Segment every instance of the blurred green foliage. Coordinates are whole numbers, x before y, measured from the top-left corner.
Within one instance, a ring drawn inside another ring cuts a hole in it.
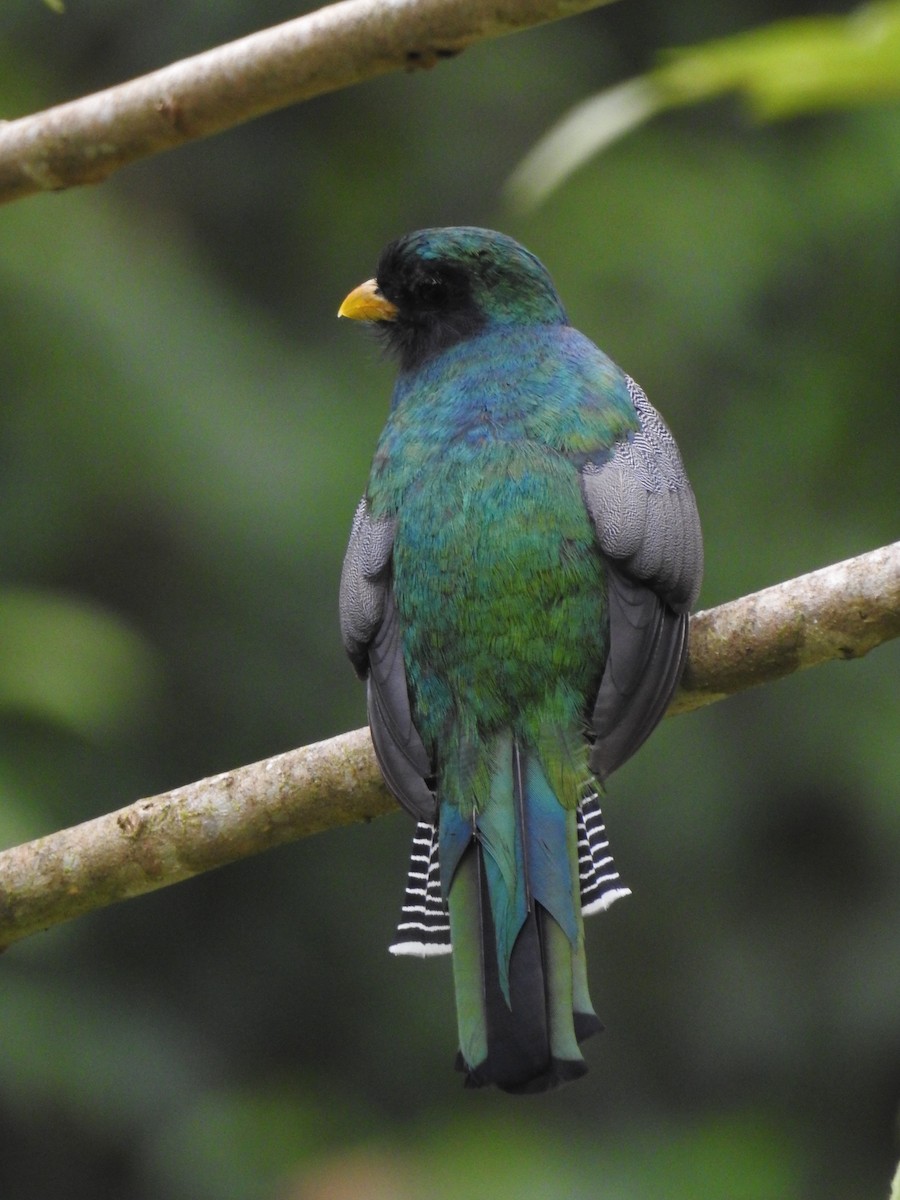
[[[34,590],[7,588],[0,592],[0,627],[3,639],[3,661],[0,670],[0,709],[70,727],[74,733],[102,737],[135,715],[146,695],[153,670],[148,647],[129,626],[86,603]]]
[[[575,322],[639,379],[675,429],[699,497],[709,552],[705,607],[897,539],[900,111],[883,106],[754,128],[730,102],[667,116],[590,164],[530,217],[509,215],[498,198],[510,170],[553,120],[588,93],[650,69],[662,48],[710,40],[803,12],[803,4],[638,0],[472,50],[432,72],[382,78],[132,168],[101,189],[30,199],[0,212],[0,836],[10,845],[180,783],[362,724],[363,695],[341,653],[334,614],[341,553],[391,387],[391,367],[333,315],[347,289],[368,274],[385,239],[421,224],[484,223],[516,234],[549,264]],[[409,825],[402,816],[320,837],[96,915],[11,949],[0,964],[0,1197],[232,1200],[357,1197],[847,1200],[886,1194],[897,1150],[900,1065],[898,646],[854,663],[834,664],[666,725],[612,783],[605,809],[620,867],[635,895],[588,928],[593,993],[609,1032],[592,1047],[588,1079],[536,1103],[463,1092],[451,1068],[455,1026],[447,963],[393,962],[385,952],[401,897]],[[296,13],[286,2],[159,5],[78,0],[61,17],[30,0],[7,0],[0,22],[0,110],[9,117],[80,94]]]
[[[858,105],[895,104],[900,100],[900,0],[873,0],[846,15],[820,15],[789,18],[699,44],[664,52],[659,65],[645,75],[608,89],[579,104],[542,137],[513,174],[506,188],[511,204],[527,208],[540,202],[587,160],[652,117],[671,108],[713,100],[733,92],[739,95],[758,119],[775,119]]]
[[[900,4],[895,0],[875,0],[851,12],[849,16],[821,16],[781,21],[726,39],[717,39],[708,45],[669,54],[656,80],[674,101],[691,103],[720,95],[724,91],[737,90],[748,99],[755,113],[765,118],[782,117],[858,104],[890,103],[900,101]]]

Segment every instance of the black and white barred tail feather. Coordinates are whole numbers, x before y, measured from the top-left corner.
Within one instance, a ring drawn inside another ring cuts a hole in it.
[[[590,915],[605,910],[615,901],[631,894],[630,889],[623,886],[609,850],[609,844],[603,820],[597,793],[592,791],[585,796],[578,809],[578,844],[581,899],[583,915]]]
[[[449,910],[441,894],[437,827],[420,821],[415,830],[403,907],[396,940],[389,948],[392,954],[425,957],[451,953]],[[578,847],[582,914],[589,915],[605,910],[615,901],[630,894],[630,889],[623,886],[611,856],[597,793],[589,792],[578,807]]]
[[[417,822],[414,835],[401,918],[397,931],[397,939],[389,948],[391,953],[424,957],[451,953],[449,909],[441,893],[437,826],[424,822]]]

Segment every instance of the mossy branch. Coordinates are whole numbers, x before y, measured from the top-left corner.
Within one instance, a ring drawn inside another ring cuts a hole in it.
[[[143,799],[118,811],[0,853],[0,949],[24,937],[106,905],[146,893],[281,844],[328,829],[381,816],[396,807],[383,785],[366,728]],[[855,658],[900,635],[900,542],[695,615],[692,620],[690,655],[683,683],[669,713],[685,712],[829,660]]]
[[[434,65],[476,43],[593,9],[610,0],[390,0],[346,0],[170,65],[139,78],[20,119],[0,123],[0,204],[32,194],[102,181],[122,166],[184,143],[229,129],[262,114],[394,71]]]

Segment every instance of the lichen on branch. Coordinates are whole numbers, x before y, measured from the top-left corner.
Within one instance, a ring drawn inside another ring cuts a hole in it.
[[[346,0],[175,63],[97,93],[15,120],[0,123],[0,204],[32,194],[101,181],[125,165],[186,142],[215,134],[274,110],[398,70],[434,66],[478,42],[587,11],[610,0],[390,0]]]

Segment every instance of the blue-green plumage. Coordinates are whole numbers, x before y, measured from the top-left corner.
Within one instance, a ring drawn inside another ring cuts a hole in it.
[[[688,609],[697,595],[701,558],[696,509],[671,437],[637,387],[589,341],[570,327],[549,277],[535,257],[502,235],[475,229],[427,230],[392,244],[381,258],[376,280],[351,294],[341,311],[377,320],[401,364],[390,417],[378,444],[365,499],[358,510],[342,580],[342,627],[349,654],[369,685],[370,724],[385,777],[400,801],[421,819],[438,825],[441,885],[450,912],[462,1065],[471,1083],[539,1091],[585,1071],[577,1042],[599,1027],[587,993],[579,880],[576,811],[594,772],[604,777],[637,747],[661,716],[683,664]]]

